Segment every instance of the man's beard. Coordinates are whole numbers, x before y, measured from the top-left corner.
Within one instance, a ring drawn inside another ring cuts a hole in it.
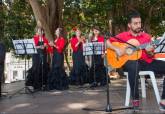
[[[140,33],[142,29],[140,28],[136,28],[138,29],[131,30],[136,34]]]

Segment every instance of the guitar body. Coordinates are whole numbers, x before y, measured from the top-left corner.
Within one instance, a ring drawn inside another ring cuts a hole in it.
[[[121,56],[117,56],[116,52],[114,50],[107,48],[107,59],[108,65],[109,65],[113,68],[120,68],[129,60],[137,60],[141,57],[142,51],[143,50],[134,51],[131,55],[125,54],[124,54]],[[113,45],[120,48],[121,49],[125,50],[124,51],[129,47],[128,44],[124,43],[117,42],[113,42],[112,45]],[[136,39],[132,39],[127,42],[129,43],[136,46],[140,45],[140,44]]]

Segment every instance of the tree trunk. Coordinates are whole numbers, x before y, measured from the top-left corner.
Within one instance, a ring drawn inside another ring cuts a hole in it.
[[[36,20],[37,22],[38,20],[42,23],[42,27],[44,28],[46,34],[46,38],[47,37],[49,41],[53,41],[54,39],[54,31],[57,29],[55,28],[62,27],[63,29],[63,19],[62,15],[63,16],[64,0],[47,0],[46,3],[47,4],[42,5],[37,1],[39,0],[29,0],[29,2],[33,10]],[[66,57],[66,52],[64,52],[65,56],[65,59],[67,63],[67,65],[69,68],[70,70],[70,67],[67,56]],[[68,45],[67,44],[65,48],[67,48]],[[66,34],[63,35],[66,36]],[[51,59],[52,61],[52,58]]]
[[[46,36],[50,42],[51,41],[54,40],[54,32],[57,27],[62,26],[62,15],[63,3],[64,5],[63,0],[47,0],[46,4],[43,4],[45,5],[39,3],[38,0],[29,0],[29,2],[33,10],[36,20],[37,21],[39,20],[41,23],[43,28],[44,28]]]

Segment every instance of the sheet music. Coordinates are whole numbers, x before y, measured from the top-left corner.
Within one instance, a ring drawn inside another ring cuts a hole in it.
[[[159,41],[160,43],[158,47],[156,47],[155,52],[156,53],[165,53],[165,31],[162,37],[158,37],[162,40]]]
[[[13,40],[12,39],[15,50],[15,53],[18,54],[36,54],[37,52],[36,48],[35,47],[34,40],[32,39],[24,39],[22,40]]]
[[[164,34],[160,37],[158,38],[161,39],[159,42],[164,42],[165,44],[164,38],[165,40],[165,31]]]
[[[91,43],[87,43],[83,44],[83,53],[84,57],[86,55],[99,55],[104,54],[104,49],[103,42],[89,42]]]
[[[93,44],[91,43],[87,43],[83,44],[83,55],[93,55]]]

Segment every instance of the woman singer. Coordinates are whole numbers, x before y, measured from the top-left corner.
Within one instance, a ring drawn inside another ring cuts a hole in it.
[[[63,36],[63,32],[62,28],[57,28],[55,32],[56,37],[54,41],[55,42],[50,42],[50,44],[53,48],[54,49],[53,52],[53,57],[51,70],[49,76],[49,90],[53,90],[55,89],[60,90],[64,90],[69,88],[69,83],[68,78],[64,69],[64,55],[63,53],[65,45],[65,40]]]
[[[88,82],[88,70],[87,66],[85,62],[85,57],[83,55],[83,45],[85,42],[85,37],[81,35],[81,31],[78,29],[74,32],[76,32],[76,35],[71,38],[71,45],[73,52],[72,57],[73,63],[73,67],[72,69],[70,78],[71,84],[82,85],[87,82]]]
[[[47,60],[48,48],[49,44],[48,46],[48,41],[45,36],[44,31],[42,28],[39,27],[35,30],[37,31],[33,38],[34,40],[35,46],[37,50],[37,54],[33,54],[32,57],[32,66],[28,71],[27,79],[26,84],[28,86],[33,86],[34,90],[40,90],[42,89],[46,86],[47,82],[47,75],[49,70],[49,66]]]

